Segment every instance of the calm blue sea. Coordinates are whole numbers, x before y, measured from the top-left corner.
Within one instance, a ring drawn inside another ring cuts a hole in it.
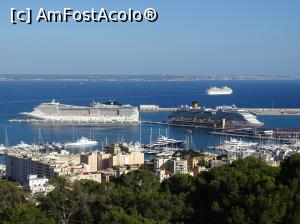
[[[181,81],[175,82],[141,82],[127,81],[129,82],[89,81],[84,82],[76,81],[0,81],[0,144],[4,142],[4,130],[7,129],[10,146],[16,144],[22,140],[28,143],[39,142],[39,129],[41,130],[44,142],[56,141],[57,142],[65,142],[73,139],[73,128],[69,126],[64,127],[60,126],[52,126],[12,123],[7,120],[17,118],[20,112],[31,111],[36,105],[55,99],[62,103],[81,105],[87,105],[94,101],[105,101],[109,99],[115,99],[124,104],[128,103],[137,106],[141,104],[156,104],[162,107],[176,107],[180,105],[190,104],[194,100],[199,101],[199,104],[208,107],[212,107],[225,104],[229,105],[234,104],[239,107],[300,107],[300,80],[293,81],[199,81],[185,82]],[[135,141],[139,140],[139,126],[123,127],[75,127],[75,133],[77,137],[90,135],[90,132],[101,143],[107,136],[109,143],[115,142],[119,138],[128,141]],[[294,116],[262,116],[258,118],[263,121],[267,127],[300,128],[300,117]],[[197,148],[204,148],[209,145],[213,145],[219,143],[219,138],[208,134],[207,130],[193,129],[193,136],[194,142]],[[234,94],[230,96],[208,96],[203,94],[208,87],[215,86],[222,86],[226,85],[234,89]],[[158,126],[142,125],[142,139],[144,143],[149,142],[150,128],[152,127],[154,136],[165,132],[165,126]],[[165,112],[162,113],[144,113],[141,115],[143,120],[156,120],[158,121],[166,119],[169,113]],[[179,138],[185,138],[187,129],[179,127],[169,127],[169,133],[170,137]]]

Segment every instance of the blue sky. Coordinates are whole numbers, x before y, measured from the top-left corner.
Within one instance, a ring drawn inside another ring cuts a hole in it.
[[[291,75],[300,77],[300,0],[294,0],[192,0],[63,0],[0,0],[0,73],[37,74],[186,74],[198,75],[220,74]],[[34,24],[30,26],[24,24],[14,25],[10,24],[10,7],[21,9],[29,7],[35,11],[41,7],[50,10],[59,10],[65,7],[70,7],[76,10],[85,10],[104,7],[108,9],[125,10],[129,8],[140,10],[150,7],[155,8],[159,14],[159,20],[154,23],[102,23]]]

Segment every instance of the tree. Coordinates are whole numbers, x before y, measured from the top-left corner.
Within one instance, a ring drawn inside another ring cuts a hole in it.
[[[0,180],[0,208],[3,208],[13,203],[22,203],[24,200],[24,196],[22,191],[12,182],[11,182],[4,180]]]
[[[192,176],[185,174],[177,174],[166,180],[162,183],[162,189],[166,191],[170,191],[173,194],[182,194],[180,193],[188,194],[195,190],[195,186],[194,179]]]
[[[286,185],[287,189],[284,195],[285,195],[287,203],[287,210],[284,218],[283,223],[287,223],[292,224],[300,223],[300,154],[295,154],[297,155],[293,155],[285,160],[281,165],[280,174],[279,172],[278,178],[278,182]]]
[[[151,219],[157,221],[155,222],[163,221],[167,222],[176,220],[182,220],[182,211],[184,211],[185,205],[183,198],[164,190],[160,188],[160,184],[154,174],[148,171],[144,170],[137,170],[114,180],[115,186],[112,191],[110,197],[112,206],[116,206],[123,209],[128,214],[141,216],[147,219]]]
[[[280,172],[278,176],[278,181],[279,181],[284,184],[288,185],[289,184],[294,180],[296,179],[300,179],[300,154],[295,154],[288,158],[283,161],[280,168]]]
[[[138,215],[130,215],[126,214],[122,208],[112,208],[110,209],[101,215],[99,224],[108,224],[106,223],[113,224],[168,224],[165,222],[157,222],[153,220],[144,218]]]
[[[15,224],[33,224],[31,223],[38,224],[54,224],[55,222],[51,219],[49,218],[32,204],[13,204],[15,205],[10,205],[2,209],[0,209],[0,222],[4,224],[14,223]]]
[[[40,208],[50,216],[54,218],[58,223],[65,224],[71,223],[72,219],[76,212],[78,212],[80,207],[76,193],[78,191],[73,191],[71,187],[72,187],[70,183],[65,178],[61,177],[55,177],[51,182],[55,187],[55,189],[49,193],[48,193],[46,197],[40,199],[41,205],[40,203]]]
[[[254,158],[247,158],[243,160],[238,160],[227,166],[222,166],[200,175],[196,178],[196,190],[192,197],[195,211],[195,222],[220,223],[280,223],[285,213],[286,206],[282,196],[281,186],[277,185],[276,179],[279,169],[268,166],[266,163]]]

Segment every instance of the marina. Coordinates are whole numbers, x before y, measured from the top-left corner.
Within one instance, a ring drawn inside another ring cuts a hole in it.
[[[230,137],[230,140],[225,140],[218,145],[209,147],[210,149],[222,151],[223,153],[240,158],[245,158],[251,156],[262,159],[271,165],[277,166],[279,161],[281,161],[290,156],[294,154],[300,153],[300,142],[296,142],[292,144],[286,144],[278,142],[270,142],[268,143],[264,142],[258,143],[256,142],[246,141],[239,139]]]
[[[259,140],[263,140],[276,141],[284,143],[294,143],[299,141],[300,137],[300,130],[275,129],[274,130],[266,129],[252,130],[250,129],[246,130],[240,129],[236,129],[238,130],[229,130],[215,131],[209,132],[214,135],[229,136],[241,138],[255,139]],[[273,134],[268,134],[271,133]]]
[[[300,43],[300,1],[171,1],[69,1],[14,1],[2,0],[0,4],[0,42],[0,195],[0,224],[207,224],[300,224],[300,65],[299,61]]]
[[[182,82],[150,82],[140,83],[137,88],[135,82],[104,82],[92,81],[83,83],[70,81],[54,82],[40,81],[36,90],[36,82],[32,81],[22,82],[22,89],[18,87],[21,83],[15,82],[0,83],[1,89],[0,102],[2,106],[0,113],[0,144],[6,145],[5,128],[7,132],[9,145],[14,145],[22,141],[36,144],[41,142],[39,136],[41,131],[44,142],[73,142],[72,130],[75,125],[77,134],[75,140],[83,136],[89,136],[90,129],[95,137],[93,139],[100,143],[107,138],[109,143],[115,142],[123,137],[126,141],[139,141],[139,121],[142,127],[141,136],[143,144],[149,144],[149,134],[152,126],[154,139],[158,138],[158,129],[169,127],[169,138],[184,139],[188,128],[193,130],[194,143],[198,149],[204,149],[218,142],[223,135],[212,135],[211,131],[222,131],[216,127],[210,128],[201,125],[171,124],[167,122],[168,116],[182,105],[188,104],[193,100],[197,100],[201,106],[208,108],[214,108],[219,105],[229,105],[236,104],[241,109],[245,108],[256,115],[258,120],[264,123],[264,127],[271,130],[276,128],[289,129],[299,129],[300,120],[298,116],[300,105],[297,101],[287,101],[286,98],[291,98],[290,93],[297,92],[300,83],[296,81],[265,81],[272,84],[266,85],[264,81],[204,81]],[[48,120],[40,120],[18,115],[25,111],[30,112],[43,102],[50,102],[54,98],[65,105],[89,105],[94,101],[106,102],[110,99],[115,99],[138,108],[140,104],[145,106],[139,110],[138,122],[133,124],[115,122],[103,123],[91,123],[74,120],[70,122],[55,122]],[[211,96],[201,94],[211,86],[229,86],[234,90],[234,94],[226,96]],[[288,97],[265,95],[265,91],[274,93],[278,92],[278,89],[282,89]],[[74,97],[73,89],[81,91]],[[9,95],[10,89],[14,89],[15,95]],[[251,93],[254,86],[258,90]],[[42,96],[37,99],[37,95]],[[263,111],[260,116],[259,111]]]
[[[28,173],[38,175],[32,179],[42,177],[51,178],[57,174],[64,175],[72,180],[85,179],[91,179],[99,182],[104,181],[137,169],[141,166],[147,166],[157,177],[160,182],[178,173],[197,175],[201,172],[226,164],[231,164],[235,159],[253,157],[264,161],[271,166],[279,166],[284,159],[300,152],[300,115],[300,109],[294,109],[300,106],[286,105],[290,108],[262,108],[253,106],[250,100],[244,99],[246,106],[241,104],[240,98],[235,98],[239,92],[239,87],[230,84],[234,90],[234,94],[201,95],[197,97],[189,95],[183,100],[178,100],[168,95],[165,99],[171,102],[165,105],[158,96],[148,101],[144,97],[135,99],[116,97],[108,97],[120,100],[127,104],[121,105],[116,101],[100,100],[107,103],[95,103],[94,99],[90,97],[84,100],[74,100],[60,99],[64,104],[44,99],[36,101],[6,104],[9,109],[0,111],[0,124],[2,128],[0,135],[4,141],[0,141],[0,176],[6,176],[14,178],[24,183]],[[14,168],[26,163],[26,168],[19,170]],[[202,98],[211,104],[206,106]],[[183,105],[193,100],[191,105]],[[236,101],[240,105],[235,107]],[[20,171],[25,173],[19,176]],[[201,104],[194,100],[200,100]]]

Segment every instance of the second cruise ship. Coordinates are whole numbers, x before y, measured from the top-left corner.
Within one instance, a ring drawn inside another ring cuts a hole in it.
[[[20,114],[31,120],[40,121],[62,123],[92,123],[96,124],[107,123],[139,123],[139,112],[138,108],[130,105],[122,105],[115,101],[109,101],[105,103],[97,103],[93,102],[90,106],[78,106],[62,104],[54,100],[48,103],[43,103],[36,107],[34,109],[32,112],[24,112]]]
[[[244,109],[240,109],[234,106],[219,106],[215,108],[198,107],[198,102],[194,101],[191,107],[189,106],[182,107],[172,113],[168,118],[168,123],[175,125],[188,126],[208,128],[217,128],[221,129],[236,128],[258,128],[263,126],[263,122],[259,121],[256,116],[252,113]]]

